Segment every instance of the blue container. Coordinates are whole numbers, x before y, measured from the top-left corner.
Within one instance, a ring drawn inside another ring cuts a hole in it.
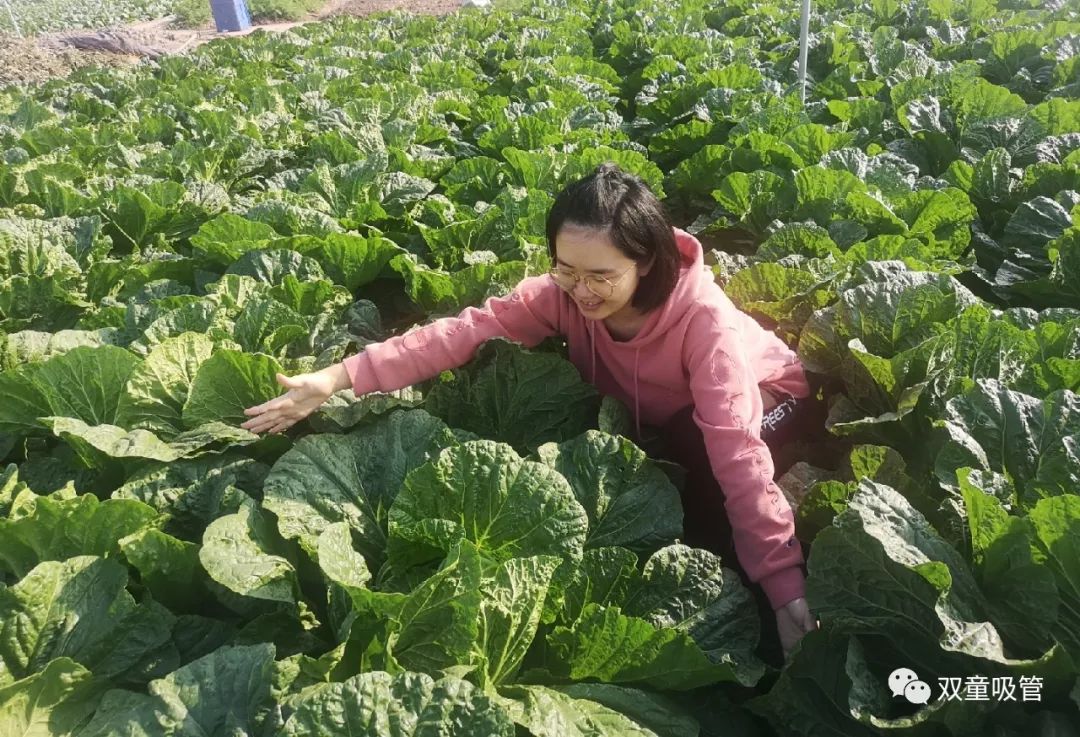
[[[218,32],[229,32],[246,30],[251,27],[250,15],[247,7],[246,0],[209,0]]]

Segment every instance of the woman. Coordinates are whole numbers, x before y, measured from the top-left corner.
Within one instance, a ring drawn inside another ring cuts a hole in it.
[[[549,274],[523,279],[511,294],[375,345],[325,370],[277,379],[289,392],[245,412],[252,417],[241,426],[254,432],[281,432],[311,413],[336,391],[351,387],[357,395],[406,387],[468,362],[481,342],[499,335],[531,347],[553,334],[567,335],[571,362],[604,394],[612,394],[634,409],[638,443],[649,447],[641,422],[655,426],[668,447],[658,452],[689,467],[684,499],[687,544],[714,549],[730,565],[732,547],[745,579],[760,585],[776,617],[779,640],[786,657],[804,633],[816,627],[804,597],[803,550],[795,537],[793,511],[773,481],[774,463],[765,438],[790,431],[810,390],[794,352],[732,304],[704,266],[702,247],[696,238],[671,226],[662,204],[642,181],[609,163],[559,193],[547,218],[547,240],[554,267]]]

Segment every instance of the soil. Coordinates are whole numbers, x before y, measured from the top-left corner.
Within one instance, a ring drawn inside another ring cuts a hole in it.
[[[330,0],[320,10],[297,22],[259,24],[242,33],[218,33],[212,23],[197,29],[180,29],[171,27],[174,18],[168,17],[132,25],[95,31],[81,30],[22,38],[0,31],[0,87],[10,84],[36,85],[54,78],[67,76],[75,69],[88,65],[121,66],[137,63],[143,58],[180,53],[213,39],[241,35],[259,29],[272,32],[288,30],[299,25],[340,15],[363,16],[382,11],[397,10],[418,14],[445,15],[461,7],[461,0]]]
[[[129,64],[139,59],[105,52],[87,52],[68,47],[53,47],[44,45],[37,39],[21,39],[13,35],[0,33],[0,86],[11,84],[35,84],[57,77],[64,77],[77,67],[95,64],[104,66]]]
[[[385,10],[394,10],[398,9],[417,14],[445,15],[457,9],[461,6],[460,0],[353,0],[345,3],[332,14],[362,16]]]

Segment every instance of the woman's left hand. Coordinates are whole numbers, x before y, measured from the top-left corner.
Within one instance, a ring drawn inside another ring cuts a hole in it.
[[[819,628],[819,624],[810,613],[807,601],[803,596],[789,602],[776,611],[778,632],[783,650],[785,660],[787,660],[793,648],[807,632]]]

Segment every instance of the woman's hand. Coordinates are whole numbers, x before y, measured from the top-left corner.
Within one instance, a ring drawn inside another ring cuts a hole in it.
[[[336,364],[326,369],[311,373],[304,373],[291,377],[278,373],[276,377],[279,384],[289,390],[283,395],[259,405],[245,409],[245,414],[251,418],[239,426],[254,433],[268,432],[273,433],[282,432],[308,416],[324,403],[336,391],[350,385],[347,373],[342,364]]]
[[[789,602],[776,611],[778,632],[786,661],[795,646],[807,632],[819,628],[819,624],[810,613],[806,598],[800,597]]]

